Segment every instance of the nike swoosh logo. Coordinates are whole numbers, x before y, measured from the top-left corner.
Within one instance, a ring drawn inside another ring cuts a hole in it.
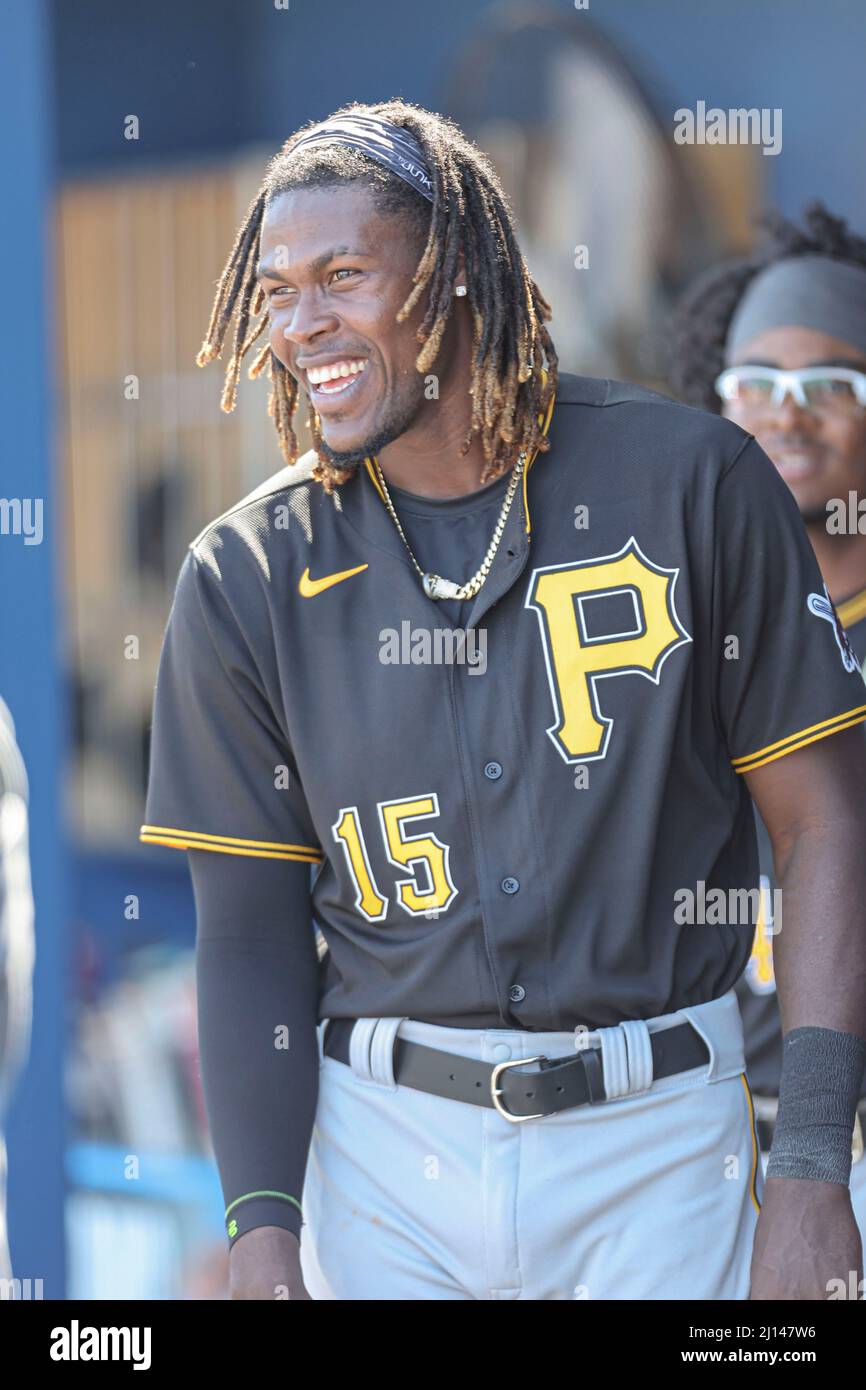
[[[325,576],[315,580],[310,577],[309,568],[306,568],[300,578],[298,586],[299,593],[306,598],[310,598],[339,583],[367,569],[368,565],[366,563],[355,568]]]

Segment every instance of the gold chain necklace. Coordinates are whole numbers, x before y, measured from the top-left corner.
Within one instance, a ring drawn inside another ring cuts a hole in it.
[[[525,454],[521,453],[512,470],[512,474],[488,550],[478,570],[465,584],[459,585],[436,574],[424,572],[415,558],[394,507],[378,459],[374,457],[373,462],[382,490],[387,509],[407,550],[413,565],[421,579],[425,594],[432,599],[452,599],[463,600],[473,598],[480,590],[487,578],[499,546],[517,487],[525,467]]]

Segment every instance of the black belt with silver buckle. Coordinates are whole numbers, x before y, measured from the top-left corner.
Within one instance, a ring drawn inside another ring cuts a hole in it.
[[[581,1048],[571,1055],[550,1059],[541,1055],[492,1065],[411,1042],[397,1036],[394,1045],[394,1076],[396,1083],[438,1096],[494,1109],[513,1123],[539,1118],[578,1106],[606,1100],[600,1047]],[[709,1063],[709,1049],[700,1034],[688,1022],[650,1034],[654,1081]],[[350,1039],[355,1019],[340,1018],[327,1021],[323,1041],[324,1054],[347,1065],[350,1059]],[[532,1072],[514,1070],[539,1062],[539,1070]]]

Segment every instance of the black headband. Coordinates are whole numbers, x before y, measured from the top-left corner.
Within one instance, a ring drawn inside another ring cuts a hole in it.
[[[433,199],[433,185],[421,146],[413,134],[404,128],[378,118],[359,115],[331,117],[301,136],[291,148],[290,154],[317,144],[338,144],[358,149],[398,175],[432,203]]]

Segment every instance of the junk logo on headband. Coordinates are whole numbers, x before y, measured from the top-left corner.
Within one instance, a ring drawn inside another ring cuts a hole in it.
[[[410,131],[385,120],[360,114],[352,116],[333,117],[321,123],[299,138],[291,148],[291,154],[316,145],[338,144],[359,150],[396,174],[433,203],[433,182],[420,144]]]

